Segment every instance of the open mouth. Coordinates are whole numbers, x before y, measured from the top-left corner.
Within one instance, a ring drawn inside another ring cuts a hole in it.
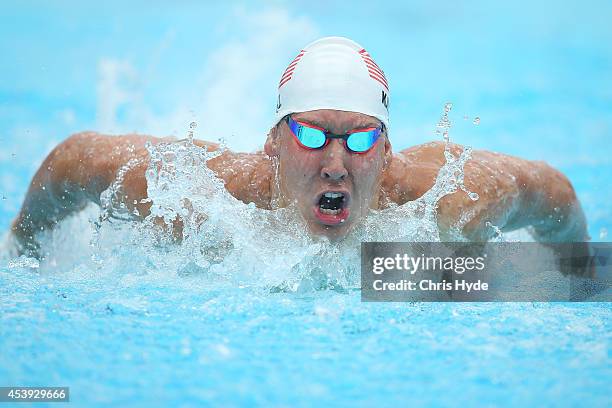
[[[336,225],[345,221],[349,215],[349,211],[348,207],[349,197],[348,193],[336,191],[329,191],[321,194],[317,204],[314,209],[315,215],[321,222],[327,225]]]

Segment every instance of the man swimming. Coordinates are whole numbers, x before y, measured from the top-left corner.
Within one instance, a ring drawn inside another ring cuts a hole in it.
[[[445,163],[443,142],[434,142],[409,148],[393,155],[389,138],[389,87],[385,75],[366,50],[348,38],[326,37],[312,43],[303,49],[289,65],[280,79],[275,122],[267,137],[263,152],[249,154],[226,151],[206,164],[223,181],[227,190],[237,199],[267,209],[295,204],[312,234],[337,239],[344,237],[371,209],[383,208],[393,203],[400,205],[418,198],[432,187],[439,170]],[[489,239],[495,232],[485,224],[490,222],[505,231],[528,227],[539,242],[575,242],[588,240],[585,218],[572,186],[566,177],[543,162],[534,162],[486,151],[474,151],[465,166],[465,186],[478,194],[479,200],[473,201],[462,190],[443,197],[438,203],[438,225],[442,239],[451,239],[450,231],[463,216],[461,235],[470,240],[481,241]],[[149,214],[151,203],[147,201],[147,186],[145,172],[150,162],[145,142],[158,143],[170,140],[140,135],[109,136],[88,132],[71,136],[52,151],[34,176],[20,212],[11,228],[22,253],[38,254],[36,233],[54,226],[68,215],[83,208],[90,202],[100,203],[100,194],[112,184],[120,168],[133,159],[136,164],[125,173],[122,188],[124,203],[130,211],[136,210],[143,218]],[[216,143],[193,141],[211,152],[220,148]],[[457,156],[462,150],[461,146],[451,145],[450,149]],[[279,171],[273,171],[273,162],[277,163]]]

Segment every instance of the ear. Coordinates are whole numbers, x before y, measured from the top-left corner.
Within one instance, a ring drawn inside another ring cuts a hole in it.
[[[264,150],[266,154],[270,157],[279,156],[279,132],[278,125],[275,125],[269,132],[264,146]]]
[[[385,143],[384,150],[385,148],[384,155],[384,164],[383,168],[385,171],[390,164],[392,160],[393,155],[391,143],[390,142],[388,136],[385,135]]]

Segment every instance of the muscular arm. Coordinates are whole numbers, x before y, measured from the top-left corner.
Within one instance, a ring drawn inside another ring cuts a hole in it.
[[[150,207],[149,203],[138,202],[147,196],[146,187],[145,171],[149,163],[149,158],[145,146],[146,142],[159,143],[165,139],[139,135],[133,135],[110,137],[92,132],[75,134],[57,146],[44,160],[31,182],[20,212],[12,224],[12,233],[21,247],[19,251],[31,254],[37,254],[38,244],[35,238],[38,232],[51,228],[67,216],[83,208],[90,202],[100,204],[100,195],[115,179],[119,169],[129,163],[129,170],[125,174],[121,190],[124,195],[124,202],[131,211],[137,209],[141,215],[146,216]]]
[[[154,144],[174,141],[174,139],[139,135],[107,136],[92,132],[73,135],[56,147],[46,158],[36,173],[31,183],[20,212],[12,225],[12,232],[20,246],[20,251],[36,256],[39,250],[35,235],[42,230],[52,228],[65,217],[84,208],[88,202],[100,203],[100,196],[116,179],[121,168],[127,165],[120,188],[120,199],[131,213],[135,210],[143,218],[149,214],[151,203],[141,200],[147,197],[147,185],[145,173],[149,165],[149,155],[145,145],[148,141]],[[264,160],[263,153],[249,154],[228,152],[208,161],[207,165],[223,180],[228,191],[243,202],[254,202],[261,207],[266,207],[269,202],[269,180],[271,176],[268,160]],[[200,147],[206,147],[208,151],[215,151],[220,147],[215,143],[194,140],[194,144]],[[175,233],[180,233],[181,223],[179,219],[175,223]],[[241,172],[235,171],[234,162],[240,162]]]
[[[20,245],[22,252],[35,254],[39,248],[34,236],[40,231],[54,226],[68,215],[83,208],[89,202],[100,203],[100,195],[113,181],[119,168],[134,158],[134,169],[126,175],[126,190],[134,200],[146,197],[146,183],[144,179],[144,171],[149,163],[144,145],[147,141],[158,142],[162,139],[136,135],[116,137],[107,137],[93,132],[73,135],[55,148],[44,160],[31,182],[20,212],[12,224],[12,232]],[[146,212],[149,208],[142,204],[141,210]]]
[[[449,238],[452,227],[460,223],[463,236],[471,240],[482,241],[491,238],[495,231],[485,225],[487,221],[507,231],[530,226],[537,240],[543,242],[576,242],[588,240],[585,218],[572,186],[565,176],[545,163],[530,161],[486,151],[474,151],[465,168],[465,185],[468,190],[478,193],[479,199],[473,202],[464,191],[458,191],[441,199],[438,205],[438,222],[443,239]],[[383,182],[383,188],[391,200],[399,204],[420,197],[433,186],[437,173],[444,163],[444,145],[440,143],[429,143],[404,150],[395,156]],[[450,150],[457,156],[463,149],[454,144]]]

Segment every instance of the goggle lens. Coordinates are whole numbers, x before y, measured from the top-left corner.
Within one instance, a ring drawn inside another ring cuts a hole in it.
[[[346,145],[351,151],[360,153],[365,152],[371,148],[376,142],[380,134],[380,129],[375,129],[368,131],[363,131],[351,133],[346,140]]]
[[[323,147],[326,143],[326,137],[324,133],[320,130],[301,125],[298,124],[298,129],[296,135],[299,141],[305,146],[312,149],[317,149]]]
[[[287,116],[287,123],[290,129],[300,144],[305,147],[311,149],[319,149],[325,146],[328,138],[339,138],[343,139],[348,150],[355,153],[362,153],[366,152],[373,147],[382,132],[382,128],[377,128],[365,131],[359,131],[344,135],[335,135],[327,133],[323,130],[309,126],[306,124],[296,122],[289,116]]]

